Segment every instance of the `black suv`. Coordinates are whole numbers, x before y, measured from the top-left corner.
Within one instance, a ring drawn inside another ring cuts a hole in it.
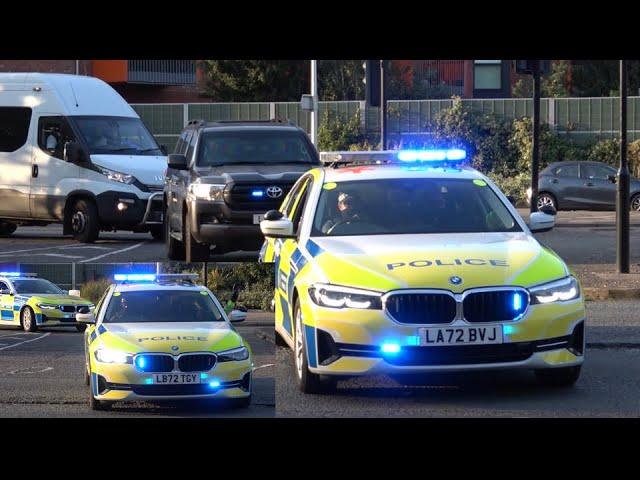
[[[258,251],[264,239],[258,226],[266,211],[278,208],[292,186],[305,171],[320,165],[318,152],[302,129],[281,120],[270,121],[218,122],[191,121],[182,132],[174,154],[169,154],[164,193],[165,216],[165,239],[169,260],[207,261],[212,252],[218,254],[239,250]]]

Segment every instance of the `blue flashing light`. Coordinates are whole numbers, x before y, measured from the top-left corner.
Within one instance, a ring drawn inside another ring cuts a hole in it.
[[[460,161],[466,159],[466,151],[462,149],[426,149],[424,150],[403,150],[398,152],[398,160],[408,162],[418,162],[422,161],[426,162],[433,161]]]
[[[144,282],[146,281],[153,282],[157,279],[155,274],[114,274],[114,280],[119,281],[139,281]]]
[[[208,378],[208,374],[204,373],[201,373],[200,376],[201,380],[202,378],[203,380]]]
[[[214,388],[219,388],[221,384],[220,381],[215,380],[210,382],[209,383],[209,387]]]
[[[386,354],[390,354],[393,355],[399,353],[401,349],[400,345],[396,343],[387,342],[381,345],[381,351]]]
[[[522,294],[517,292],[513,294],[512,301],[512,307],[514,311],[519,312],[521,311],[522,307]]]
[[[19,272],[0,272],[0,276],[9,277],[17,277],[21,276],[21,273]]]
[[[514,333],[515,331],[515,327],[511,325],[504,325],[503,328],[503,334],[506,335],[510,335]]]
[[[253,190],[251,193],[252,197],[255,197],[260,198],[264,196],[264,191],[262,190]]]
[[[412,346],[419,346],[420,344],[420,337],[418,336],[411,336],[407,337],[407,345]]]
[[[135,361],[138,368],[142,369],[145,367],[146,363],[146,359],[143,357],[137,357]]]
[[[153,379],[149,378],[145,380],[145,384],[153,384]]]

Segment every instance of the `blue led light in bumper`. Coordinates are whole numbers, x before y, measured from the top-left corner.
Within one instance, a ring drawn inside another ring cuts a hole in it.
[[[114,274],[114,280],[119,281],[148,281],[152,282],[156,280],[156,274]]]
[[[153,379],[149,378],[145,380],[145,384],[153,384]]]
[[[219,388],[221,384],[220,381],[215,380],[210,382],[209,383],[209,387],[214,388]]]
[[[526,303],[523,292],[513,292],[511,299],[511,306],[513,311],[518,315],[522,314],[526,308]]]
[[[383,353],[393,355],[399,353],[401,349],[400,345],[396,343],[387,342],[383,344],[382,343],[381,350]]]
[[[264,191],[260,190],[253,190],[251,193],[252,197],[257,197],[259,198],[264,196]]]
[[[203,380],[208,378],[208,374],[204,373],[201,373],[200,376],[201,380],[202,378]]]
[[[516,331],[515,327],[511,325],[504,325],[503,328],[503,334],[506,335],[510,335]]]
[[[466,151],[462,149],[426,149],[424,150],[403,150],[398,152],[398,160],[407,162],[426,161],[458,161],[466,159]]]

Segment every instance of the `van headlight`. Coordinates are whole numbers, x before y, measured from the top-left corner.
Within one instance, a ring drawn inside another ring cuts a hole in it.
[[[529,290],[532,304],[545,304],[549,303],[573,300],[580,296],[580,288],[577,279],[573,275],[565,278],[534,287]]]
[[[215,184],[195,183],[190,185],[189,191],[195,198],[200,199],[212,201],[223,201],[223,195],[225,184]]]
[[[127,353],[122,351],[105,348],[100,348],[95,351],[95,357],[97,361],[103,363],[120,364],[124,364],[133,363],[133,356]]]
[[[249,352],[247,348],[243,346],[243,347],[236,348],[220,352],[216,354],[218,362],[233,361],[240,361],[248,359],[249,355]]]
[[[325,284],[314,284],[309,289],[309,293],[311,298],[317,305],[332,308],[376,309],[382,309],[382,304],[381,298],[382,293],[359,289],[348,287]]]
[[[97,170],[104,175],[110,180],[115,181],[120,183],[129,184],[136,182],[136,178],[132,175],[119,172],[100,166],[96,165]]]

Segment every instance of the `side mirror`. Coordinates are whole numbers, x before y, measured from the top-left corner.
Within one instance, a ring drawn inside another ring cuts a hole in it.
[[[84,147],[78,143],[73,141],[65,142],[64,149],[64,160],[71,163],[80,164],[88,162],[89,155]]]
[[[162,144],[161,146],[160,144],[160,150],[164,156],[168,154],[168,151],[166,145]]]
[[[76,316],[76,322],[86,324],[95,324],[96,320],[93,312],[90,312],[86,313],[77,313]]]
[[[271,210],[265,214],[264,220],[260,224],[261,231],[265,237],[272,238],[295,238],[293,231],[293,223],[280,212],[275,210]]]
[[[531,213],[529,221],[529,227],[532,233],[540,233],[550,231],[554,227],[555,223],[555,216],[539,211],[537,212]]]
[[[229,315],[229,320],[233,323],[245,321],[247,316],[246,312],[245,312],[238,310],[232,310],[232,311]]]
[[[182,154],[169,154],[167,160],[168,167],[173,169],[180,170],[187,170],[188,166],[186,156]]]
[[[608,181],[615,184],[617,180],[617,179],[616,175],[612,174],[611,174],[607,176]]]

